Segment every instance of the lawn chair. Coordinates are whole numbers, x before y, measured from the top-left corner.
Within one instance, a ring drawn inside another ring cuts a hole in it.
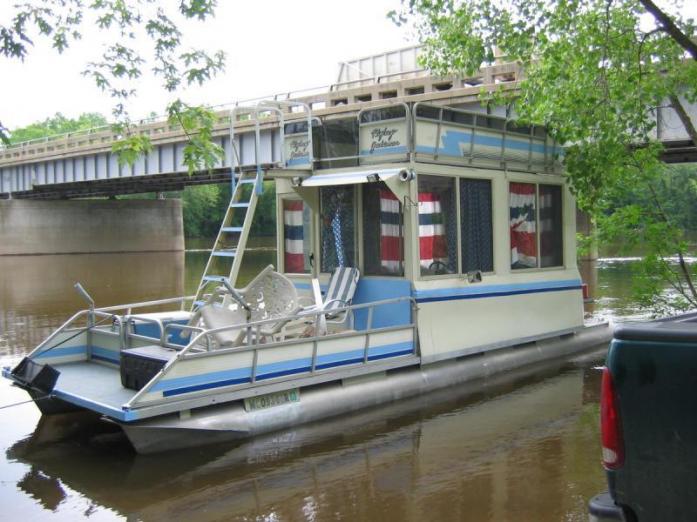
[[[273,265],[268,265],[245,287],[238,290],[225,286],[218,287],[201,307],[195,313],[191,323],[197,324],[200,320],[205,328],[212,329],[235,325],[240,326],[211,334],[219,347],[230,347],[242,345],[248,333],[247,323],[269,319],[278,318],[278,321],[267,323],[252,331],[252,335],[258,334],[257,342],[269,337],[275,340],[283,336],[283,329],[288,322],[293,319],[302,308],[299,302],[297,291],[289,279],[275,271]]]
[[[324,311],[328,312],[325,316],[328,322],[341,323],[346,323],[350,316],[351,327],[353,327],[353,314],[345,312],[333,313],[331,311],[350,306],[359,281],[360,273],[357,268],[349,267],[337,267],[331,275],[322,307]]]
[[[353,314],[351,310],[332,312],[350,306],[357,287],[360,274],[358,268],[348,267],[337,267],[331,275],[326,293],[322,296],[319,289],[319,283],[318,279],[313,279],[312,283],[316,304],[303,310],[307,312],[322,310],[328,312],[319,318],[319,328],[318,335],[323,335],[327,329],[326,324],[349,325],[353,329]]]

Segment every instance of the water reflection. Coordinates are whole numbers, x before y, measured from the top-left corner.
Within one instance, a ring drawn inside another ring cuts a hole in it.
[[[184,253],[158,253],[60,255],[38,256],[0,256],[0,356],[20,355],[40,342],[75,311],[86,308],[86,304],[74,290],[73,285],[79,280],[95,300],[97,306],[101,306],[179,296],[184,294]]]
[[[0,467],[0,498],[6,519],[37,518],[68,520],[87,516],[98,519],[294,520],[336,518],[402,520],[586,520],[586,500],[605,486],[598,460],[597,407],[598,373],[583,367],[550,366],[543,370],[520,370],[473,392],[473,387],[462,387],[340,419],[294,429],[234,445],[223,445],[163,455],[137,456],[121,433],[102,429],[65,442],[47,444],[53,434],[72,429],[71,420],[40,419],[33,404],[0,411],[0,438],[5,460]],[[106,254],[71,256],[0,257],[0,363],[5,366],[30,349],[84,304],[71,287],[79,279],[101,305],[194,293],[209,252],[195,251],[184,254]],[[632,306],[625,282],[629,275],[628,267],[600,263],[595,287],[596,310],[617,314]],[[248,251],[240,276],[240,286],[267,264],[276,262],[273,248]],[[0,405],[24,400],[27,396],[0,380]]]
[[[543,372],[519,372],[516,382],[491,383],[476,396],[465,398],[449,392],[420,398],[341,420],[335,420],[259,438],[237,446],[208,448],[163,456],[133,456],[124,440],[102,434],[80,444],[69,443],[32,447],[32,437],[12,445],[6,457],[29,464],[21,488],[50,510],[64,499],[66,487],[133,520],[199,520],[248,519],[283,520],[341,518],[367,520],[567,520],[580,519],[587,498],[602,486],[600,473],[588,473],[598,468],[595,448],[598,380],[593,369],[548,367]]]

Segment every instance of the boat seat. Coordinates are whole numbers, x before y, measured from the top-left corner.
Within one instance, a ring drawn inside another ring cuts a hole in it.
[[[244,325],[247,321],[247,314],[245,310],[241,308],[232,309],[214,304],[202,306],[200,310],[200,316],[207,329],[215,329],[237,324],[241,327],[234,329],[229,329],[211,334],[219,347],[223,347],[236,346],[241,344],[245,336],[246,331]]]
[[[278,319],[264,324],[258,331],[261,340],[270,337],[275,340],[283,334],[283,329],[288,322],[294,319],[298,312],[302,310],[297,292],[292,282],[285,276],[275,271],[273,265],[268,265],[244,288],[237,290],[242,299],[249,307],[249,312],[235,301],[225,287],[219,287],[196,312],[193,320],[195,324],[200,321],[206,329],[214,329],[238,324],[240,328],[233,328],[211,334],[219,347],[231,347],[243,344],[248,330],[245,325],[249,322]]]

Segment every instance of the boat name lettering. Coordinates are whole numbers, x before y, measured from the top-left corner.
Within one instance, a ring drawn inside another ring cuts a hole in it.
[[[304,157],[308,156],[309,139],[294,139],[290,141],[290,159],[295,159]]]
[[[401,142],[397,139],[393,139],[400,129],[394,128],[383,127],[381,128],[372,129],[371,134],[372,141],[370,151],[372,153],[377,149],[400,146]]]

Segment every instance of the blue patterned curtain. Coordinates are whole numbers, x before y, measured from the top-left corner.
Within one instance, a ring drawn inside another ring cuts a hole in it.
[[[484,180],[460,179],[461,224],[462,254],[462,268],[463,272],[478,270],[485,272],[493,271],[493,233],[492,210],[492,198],[491,181]]]

